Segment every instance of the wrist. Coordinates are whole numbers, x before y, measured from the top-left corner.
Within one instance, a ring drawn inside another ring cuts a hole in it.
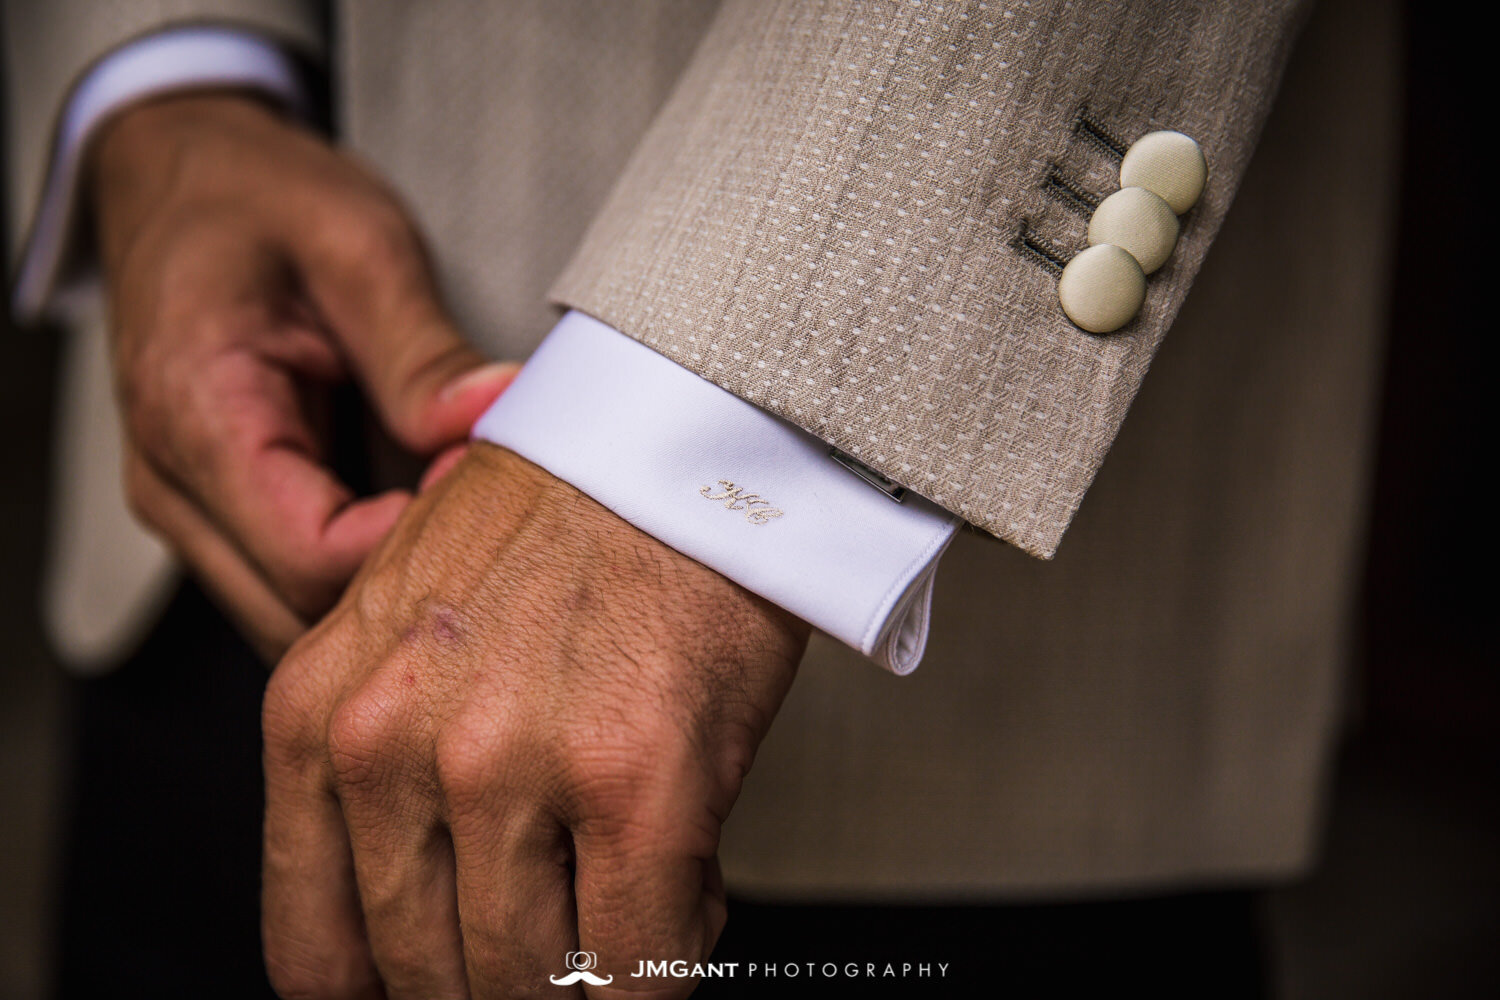
[[[475,475],[489,483],[486,534],[509,537],[524,531],[546,540],[547,549],[559,556],[594,564],[597,571],[608,572],[612,566],[650,563],[662,589],[679,594],[679,607],[662,611],[685,611],[702,619],[700,627],[737,624],[762,631],[765,645],[800,649],[810,633],[810,625],[792,613],[756,595],[721,574],[647,534],[572,485],[503,446],[476,439],[459,465],[438,487]]]
[[[461,476],[465,474],[464,465],[469,467],[488,484],[494,504],[495,527],[506,534],[518,529],[524,522],[533,521],[554,531],[573,519],[580,519],[585,525],[595,519],[597,513],[580,504],[581,500],[594,502],[567,483],[508,449],[488,442],[476,440],[470,444],[456,471]],[[595,504],[601,514],[611,513]]]
[[[135,104],[104,122],[84,152],[81,190],[92,207],[103,260],[114,260],[128,234],[138,229],[152,209],[191,176],[185,159],[193,150],[221,143],[225,135],[265,135],[269,131],[299,128],[259,94],[248,90],[216,90],[164,95]]]
[[[529,359],[521,373],[475,425],[473,436],[513,450],[585,493],[631,525],[902,675],[916,668],[924,648],[936,562],[956,530],[957,518],[914,492],[899,501],[831,456],[828,443],[690,371],[599,320],[575,311],[566,315]]]
[[[169,94],[139,101],[107,119],[99,128],[85,154],[85,166],[91,181],[168,162],[185,142],[227,122],[287,121],[274,105],[251,90],[213,89]]]

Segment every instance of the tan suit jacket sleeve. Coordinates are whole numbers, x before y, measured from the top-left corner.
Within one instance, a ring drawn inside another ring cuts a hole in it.
[[[99,58],[129,41],[175,25],[206,24],[240,27],[264,34],[313,59],[320,59],[324,50],[322,5],[306,0],[112,0],[106,3],[89,0],[5,0],[0,5],[0,33],[3,37],[6,106],[10,261],[16,261],[42,190],[59,115],[73,86]]]
[[[1097,470],[1225,215],[1258,136],[1301,16],[1296,0],[1251,5],[1229,1],[1070,3],[729,0],[553,291],[555,300],[595,315],[718,384],[784,417],[1030,553],[1050,558]],[[1178,130],[1198,140],[1211,174],[1170,261],[1150,279],[1145,304],[1134,321],[1112,336],[1093,336],[1072,325],[1058,307],[1056,271],[1020,239],[1064,259],[1084,247],[1090,202],[1118,188],[1119,149],[1156,128]]]

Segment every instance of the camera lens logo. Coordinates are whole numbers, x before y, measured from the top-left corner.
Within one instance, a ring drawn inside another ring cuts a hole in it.
[[[591,971],[598,966],[597,956],[594,952],[575,951],[567,953],[564,964],[572,971],[562,976],[553,976],[549,977],[553,984],[561,986],[572,985],[581,981],[594,985],[609,985],[613,980],[613,976],[601,977]]]

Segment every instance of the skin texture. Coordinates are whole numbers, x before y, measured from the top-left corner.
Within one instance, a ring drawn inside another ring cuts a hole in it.
[[[222,94],[166,99],[130,111],[106,130],[90,159],[93,202],[112,301],[117,384],[127,432],[127,489],[137,513],[193,567],[269,660],[291,647],[273,672],[263,705],[267,791],[263,934],[271,981],[285,998],[684,997],[695,983],[629,979],[639,960],[706,959],[726,920],[716,854],[720,829],[805,648],[808,626],[638,530],[547,472],[498,447],[461,444],[473,422],[514,375],[514,366],[486,365],[456,333],[439,303],[415,227],[392,194],[347,155],[246,97]],[[320,419],[331,384],[355,378],[396,441],[433,460],[417,497],[401,491],[360,500],[329,471]],[[612,986],[553,986],[569,950],[594,951]]]
[[[272,980],[284,997],[488,998],[569,994],[548,981],[576,948],[595,952],[612,986],[572,986],[573,996],[685,997],[692,981],[629,979],[641,958],[706,960],[726,921],[716,855],[720,828],[789,685],[808,637],[805,624],[631,526],[586,496],[504,449],[477,443],[446,476],[412,505],[333,611],[294,647],[273,675],[263,708],[268,789],[264,891],[264,938]]]
[[[462,340],[439,303],[423,247],[405,210],[388,190],[348,156],[249,97],[206,93],[145,103],[110,123],[89,153],[89,187],[110,294],[116,385],[126,431],[126,492],[138,517],[183,557],[269,661],[274,659],[337,599],[356,569],[411,499],[405,490],[359,499],[327,468],[325,425],[331,386],[352,377],[360,383],[394,440],[414,453],[429,456],[464,439],[474,420],[511,379],[515,365],[489,365]]]

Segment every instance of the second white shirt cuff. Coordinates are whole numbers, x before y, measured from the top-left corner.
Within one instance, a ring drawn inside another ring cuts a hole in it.
[[[597,320],[572,311],[553,329],[514,382],[475,425],[474,436],[504,446],[583,491],[635,526],[851,646],[899,675],[916,669],[925,647],[936,562],[962,520],[909,491],[900,504],[831,458],[828,444],[726,391]]]
[[[301,116],[307,115],[303,82],[294,59],[274,43],[244,30],[206,26],[170,28],[122,46],[101,59],[73,90],[62,113],[44,185],[13,287],[11,307],[18,318],[30,322],[44,313],[49,296],[63,266],[76,207],[83,154],[96,129],[114,114],[144,99],[180,91],[224,87],[252,90],[284,103]]]

